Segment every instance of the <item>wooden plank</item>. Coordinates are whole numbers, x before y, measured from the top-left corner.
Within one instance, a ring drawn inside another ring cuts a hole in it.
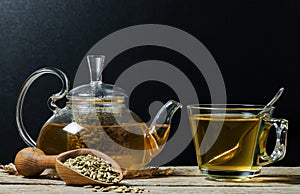
[[[152,193],[233,193],[247,193],[249,192],[254,193],[258,192],[269,193],[300,193],[300,167],[265,167],[262,171],[262,175],[254,178],[246,182],[220,182],[208,180],[205,176],[200,173],[197,167],[193,166],[181,166],[177,167],[161,167],[162,169],[167,168],[175,169],[173,175],[159,178],[135,179],[125,179],[120,183],[143,188],[145,188]],[[41,190],[44,194],[53,193],[70,193],[74,194],[81,193],[92,193],[91,189],[80,187],[66,186],[64,182],[60,180],[33,178],[25,178],[21,176],[9,175],[6,173],[0,172],[0,193],[41,193]]]
[[[300,167],[263,167],[260,174],[265,175],[300,175]],[[174,169],[174,175],[181,175],[196,176],[200,176],[202,175],[199,170],[197,166],[175,166],[173,167],[160,167],[163,169],[167,168],[171,168]]]
[[[285,176],[273,177],[265,176],[253,178],[253,179],[246,182],[223,182],[213,181],[209,180],[204,177],[182,177],[170,176],[172,177],[161,178],[141,179],[125,180],[121,182],[129,185],[146,186],[190,186],[195,187],[193,186],[216,187],[288,187],[293,184],[300,184],[300,176],[296,176],[290,177]]]
[[[287,187],[277,187],[271,189],[267,187],[187,187],[183,186],[169,187],[161,186],[163,187],[154,187],[148,186],[144,188],[148,191],[144,191],[144,194],[167,193],[173,194],[181,193],[179,194],[186,193],[192,194],[207,193],[240,193],[238,194],[245,193],[266,193],[270,194],[274,193],[295,194],[300,192],[299,187],[293,186]],[[78,187],[58,185],[0,185],[0,194],[13,194],[17,193],[28,194],[38,194],[42,193],[47,194],[90,194],[94,193],[91,189],[87,189],[82,187]],[[96,193],[102,193],[101,191]],[[114,193],[113,191],[108,193]]]
[[[51,179],[39,178],[25,178],[22,176],[8,175],[10,174],[5,173],[2,171],[0,171],[0,184],[15,184],[13,185],[20,184],[25,184],[42,185],[65,185],[64,181]]]

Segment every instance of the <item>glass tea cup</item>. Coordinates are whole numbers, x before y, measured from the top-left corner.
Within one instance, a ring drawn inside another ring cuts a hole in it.
[[[190,124],[192,130],[198,165],[201,172],[207,175],[209,179],[224,181],[241,181],[246,180],[254,176],[259,175],[262,166],[281,160],[285,156],[286,150],[288,123],[286,119],[272,118],[273,106],[267,108],[262,105],[232,104],[196,104],[187,106],[189,116]],[[276,142],[275,147],[271,155],[267,154],[266,147],[269,132],[271,128],[276,128]]]

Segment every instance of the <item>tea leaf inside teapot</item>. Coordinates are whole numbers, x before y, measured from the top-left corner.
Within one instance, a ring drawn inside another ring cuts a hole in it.
[[[117,123],[115,116],[111,113],[105,112],[97,112],[96,114],[101,125],[106,126],[118,124]]]

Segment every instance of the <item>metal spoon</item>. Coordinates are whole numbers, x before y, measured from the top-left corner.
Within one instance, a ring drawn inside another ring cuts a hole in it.
[[[241,151],[242,143],[247,134],[251,131],[252,128],[248,128],[250,129],[244,133],[235,146],[228,150],[216,156],[208,161],[208,164],[213,165],[211,164],[217,165],[223,163],[224,163],[230,160],[235,156]],[[284,90],[284,89],[282,86],[272,99],[266,106],[264,106],[263,110],[258,113],[256,117],[260,116],[261,115],[267,111],[280,97],[282,94]]]
[[[264,107],[262,111],[257,114],[257,116],[258,116],[266,112],[266,110],[270,108],[280,97],[282,94],[284,90],[284,89],[282,86],[279,90],[268,104]]]

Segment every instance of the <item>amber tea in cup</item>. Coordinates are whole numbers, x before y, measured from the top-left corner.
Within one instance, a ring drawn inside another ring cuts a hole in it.
[[[190,121],[190,125],[192,130],[198,165],[201,172],[207,175],[209,179],[225,181],[239,181],[248,179],[259,174],[262,166],[281,160],[284,156],[286,151],[286,142],[288,125],[288,121],[284,119],[278,119],[272,118],[272,113],[275,107],[266,108],[261,105],[229,104],[225,105],[215,104],[198,105],[187,105]],[[269,131],[272,127],[276,129],[276,144],[273,152],[270,156],[266,151],[266,147]]]

